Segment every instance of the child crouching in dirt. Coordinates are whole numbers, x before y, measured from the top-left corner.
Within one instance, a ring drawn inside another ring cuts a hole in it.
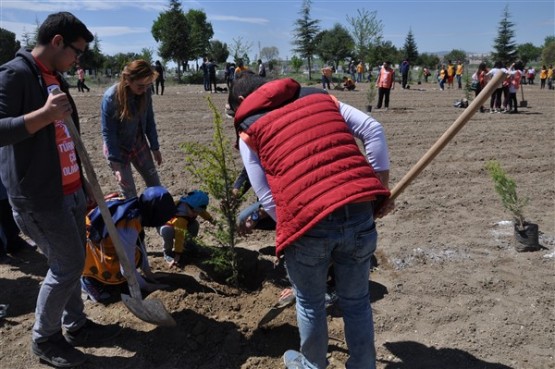
[[[195,244],[193,240],[198,234],[200,226],[196,218],[199,216],[211,223],[214,222],[213,218],[206,210],[209,203],[209,198],[207,193],[199,190],[195,190],[182,197],[176,203],[177,211],[175,216],[159,229],[159,233],[162,237],[164,241],[164,258],[169,267],[178,267],[182,266],[184,261],[182,256],[185,250],[189,253],[194,254],[201,251],[199,246]]]
[[[143,227],[159,227],[173,217],[176,213],[176,208],[172,197],[164,187],[157,186],[147,188],[141,196],[128,199],[117,197],[108,198],[106,202],[111,214],[125,252],[130,262],[142,271],[143,276],[135,269],[135,275],[141,290],[147,293],[168,287],[157,282],[150,268],[145,246],[142,240]],[[87,215],[88,234],[85,264],[81,280],[82,289],[90,299],[96,302],[107,302],[113,299],[121,286],[126,282],[126,273],[120,264],[113,242],[107,230],[99,209],[95,208]]]
[[[343,79],[342,89],[345,91],[351,91],[355,90],[356,86],[353,80],[346,76],[344,76]]]

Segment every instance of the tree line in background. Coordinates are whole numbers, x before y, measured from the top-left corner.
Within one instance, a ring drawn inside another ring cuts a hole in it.
[[[383,23],[378,17],[377,12],[359,9],[355,16],[346,16],[346,27],[338,22],[330,29],[322,30],[319,25],[320,21],[310,16],[312,0],[303,0],[298,19],[293,22],[293,51],[295,55],[288,61],[279,60],[279,50],[275,47],[262,47],[258,43],[258,53],[252,60],[261,59],[267,63],[270,71],[280,65],[298,72],[305,66],[310,81],[315,60],[338,69],[353,61],[361,61],[367,65],[377,66],[388,60],[395,64],[406,59],[413,65],[425,66],[432,68],[448,60],[468,61],[468,55],[464,50],[454,49],[441,57],[432,53],[419,53],[415,38],[410,27],[403,46],[399,49],[389,41],[383,39]],[[205,57],[221,65],[226,63],[230,56],[236,64],[241,59],[246,66],[251,64],[250,55],[253,47],[252,43],[247,42],[241,37],[233,38],[230,45],[213,39],[214,34],[213,27],[202,10],[191,9],[185,13],[179,0],[170,0],[168,10],[160,13],[151,28],[152,36],[158,43],[157,53],[165,64],[171,61],[176,65],[175,72],[177,80],[181,81],[183,73],[189,69],[189,62],[195,63],[198,72],[199,61]],[[515,40],[514,24],[510,19],[509,7],[505,6],[503,14],[488,62],[499,60],[508,64],[520,60],[526,65],[540,61],[547,65],[555,63],[555,36],[547,36],[542,46],[536,46],[530,42],[516,45]],[[118,53],[114,55],[104,55],[101,50],[100,40],[96,34],[94,40],[81,58],[80,63],[94,75],[112,76],[120,72],[125,64],[134,59],[143,59],[153,63],[154,49],[144,48],[138,53]],[[36,33],[25,32],[22,36],[22,44],[16,40],[16,35],[10,31],[0,28],[0,65],[13,58],[15,53],[21,46],[33,47],[36,41]]]

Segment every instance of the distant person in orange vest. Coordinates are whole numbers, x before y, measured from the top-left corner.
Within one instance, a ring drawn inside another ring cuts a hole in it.
[[[464,72],[464,67],[463,63],[459,60],[457,63],[455,74],[456,79],[458,84],[458,89],[462,89],[462,76]]]
[[[362,61],[360,61],[356,67],[357,75],[356,82],[358,83],[362,82],[364,75],[364,66]]]
[[[391,66],[391,62],[385,61],[378,75],[376,83],[376,87],[378,88],[378,104],[377,109],[381,109],[385,96],[385,109],[387,110],[389,107],[389,102],[390,90],[394,89],[395,83],[395,73]]]
[[[441,91],[444,91],[445,86],[445,82],[446,82],[448,77],[447,72],[447,70],[444,64],[441,64],[438,68],[437,74],[439,85]]]
[[[546,65],[543,65],[541,69],[539,74],[540,80],[540,89],[544,89],[545,88],[548,74],[548,71]]]
[[[451,60],[448,60],[447,71],[447,82],[448,88],[453,88],[454,86],[455,66],[453,65]]]

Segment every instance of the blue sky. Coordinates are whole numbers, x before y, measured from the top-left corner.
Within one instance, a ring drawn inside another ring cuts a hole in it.
[[[542,45],[546,36],[555,35],[555,0],[509,1],[481,0],[453,1],[448,0],[438,1],[374,1],[312,0],[311,18],[320,20],[321,29],[330,29],[336,22],[348,27],[347,15],[355,16],[358,8],[377,12],[377,18],[383,22],[383,37],[400,48],[403,44],[410,29],[413,33],[419,52],[437,52],[458,49],[476,53],[487,53],[491,50],[505,6],[508,5],[514,27],[516,44],[530,42],[537,46]],[[72,12],[86,24],[92,32],[100,36],[102,53],[110,55],[120,52],[137,52],[146,47],[157,51],[157,45],[150,32],[153,23],[160,13],[168,9],[169,0],[67,0],[63,1],[31,0],[0,0],[0,27],[11,30],[19,40],[24,31],[35,31],[37,21],[42,22],[49,13],[63,10]],[[251,58],[257,57],[259,48],[276,46],[282,59],[293,55],[291,43],[295,20],[299,18],[302,1],[274,0],[210,0],[188,1],[182,0],[183,10],[200,9],[204,11],[215,32],[214,39],[230,44],[236,39],[241,39],[252,46],[250,54]]]

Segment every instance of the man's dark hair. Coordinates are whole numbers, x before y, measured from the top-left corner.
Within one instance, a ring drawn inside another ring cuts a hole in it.
[[[228,102],[232,110],[236,111],[240,103],[239,96],[246,97],[268,81],[264,78],[259,76],[251,70],[246,70],[235,74],[234,80],[230,90]]]
[[[78,40],[79,38],[83,38],[88,43],[92,42],[94,38],[93,35],[81,21],[72,14],[68,12],[61,12],[50,14],[40,26],[38,30],[37,41],[39,45],[47,45],[52,40],[54,36],[58,34],[62,36],[66,45]]]

